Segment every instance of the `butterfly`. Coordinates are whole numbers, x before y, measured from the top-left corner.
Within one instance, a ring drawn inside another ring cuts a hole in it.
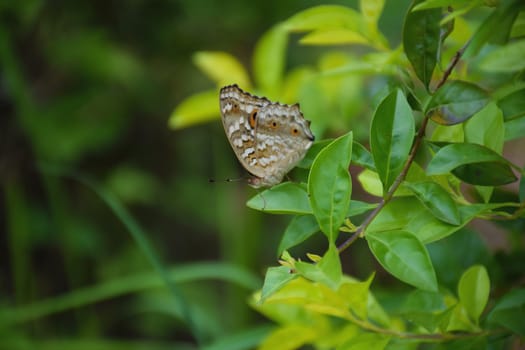
[[[244,91],[235,84],[223,87],[220,91],[220,109],[225,133],[236,156],[245,169],[254,176],[247,181],[253,187],[271,187],[281,182],[286,174],[301,161],[312,144],[315,138],[310,129],[310,121],[305,120],[298,104],[290,105],[272,102],[264,97],[258,97]]]

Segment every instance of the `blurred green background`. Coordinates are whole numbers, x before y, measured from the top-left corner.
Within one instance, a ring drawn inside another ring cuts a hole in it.
[[[11,348],[29,348],[36,343],[54,348],[93,348],[93,344],[113,348],[141,343],[148,347],[192,347],[195,339],[184,315],[189,310],[202,341],[211,341],[265,322],[246,305],[250,293],[261,286],[265,267],[276,264],[275,250],[289,218],[261,214],[245,207],[245,202],[255,192],[242,183],[224,183],[220,180],[244,175],[227,142],[219,120],[177,131],[168,129],[168,118],[177,104],[191,94],[214,86],[192,63],[192,53],[201,50],[219,50],[231,53],[249,68],[255,43],[269,27],[308,7],[329,2],[289,0],[285,1],[200,0],[68,1],[21,0],[0,2],[0,173],[2,196],[0,215],[0,339]],[[402,19],[409,1],[388,2],[379,25],[394,48],[400,41]],[[287,66],[316,62],[319,52],[326,49],[299,46],[292,35]],[[345,266],[348,272],[363,278],[375,268],[365,250],[356,249]],[[351,125],[343,123],[318,139],[356,128],[366,137],[369,119],[354,117]],[[175,276],[186,280],[170,292],[159,278],[158,262]],[[373,106],[356,105],[352,109],[370,117]],[[314,239],[309,250],[320,254],[325,247]],[[357,7],[357,1],[332,1],[328,3]],[[211,185],[208,178],[219,180]]]

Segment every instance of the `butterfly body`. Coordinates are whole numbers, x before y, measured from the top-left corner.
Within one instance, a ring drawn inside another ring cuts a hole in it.
[[[248,181],[252,187],[270,187],[281,182],[285,175],[302,159],[313,142],[314,136],[309,127],[309,121],[305,120],[297,104],[293,105],[274,103],[266,98],[254,96],[242,90],[236,85],[231,85],[222,88],[220,92],[220,105],[222,120],[226,135],[238,159],[245,169],[255,176]]]

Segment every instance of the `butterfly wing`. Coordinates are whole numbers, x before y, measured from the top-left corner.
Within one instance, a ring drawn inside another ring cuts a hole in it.
[[[232,85],[221,88],[220,95],[220,101],[221,117],[226,135],[235,154],[240,162],[246,170],[255,176],[260,177],[265,177],[266,173],[266,169],[258,164],[255,142],[255,132],[259,110],[271,102],[265,98],[260,98],[245,92],[236,85]]]

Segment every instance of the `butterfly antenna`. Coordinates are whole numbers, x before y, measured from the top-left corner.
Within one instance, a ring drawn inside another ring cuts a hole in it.
[[[219,181],[213,178],[209,178],[208,181],[210,183],[214,183],[231,182],[246,181],[246,179],[244,178],[227,178],[223,180],[219,180]]]

